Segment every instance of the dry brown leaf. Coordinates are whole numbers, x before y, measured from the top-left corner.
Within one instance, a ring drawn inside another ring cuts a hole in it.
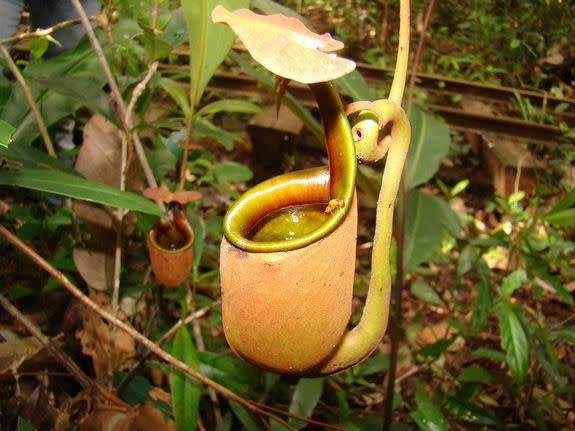
[[[212,12],[212,20],[217,23],[227,23],[241,40],[255,60],[277,75],[303,83],[309,84],[334,80],[354,70],[355,66],[353,61],[335,56],[329,52],[343,48],[343,43],[334,39],[328,34],[319,35],[307,29],[303,23],[296,19],[277,14],[266,16],[257,14],[247,9],[241,9],[231,12],[219,4]]]
[[[450,327],[447,320],[442,320],[437,323],[421,328],[416,335],[416,340],[423,345],[427,345],[435,343],[442,340],[451,338],[457,331],[451,327]],[[446,349],[450,352],[455,352],[461,350],[465,344],[465,340],[460,336]]]
[[[42,349],[42,344],[34,337],[23,337],[25,338],[13,339],[0,343],[0,375],[10,371],[15,373],[21,364],[32,357]]]
[[[105,291],[113,287],[113,259],[111,254],[96,250],[90,250],[79,247],[73,248],[73,259],[78,271],[89,286],[96,290]]]
[[[90,237],[86,241],[86,248],[76,247],[73,256],[76,267],[88,285],[96,290],[104,290],[112,288],[114,263],[114,243],[115,233],[112,212],[101,206],[81,201],[74,201],[74,210],[77,217],[84,222]],[[84,127],[83,142],[74,168],[86,178],[115,187],[120,184],[120,169],[121,139],[119,130],[110,122],[100,115],[94,115]],[[141,170],[135,157],[129,164],[126,179],[126,189],[131,190],[141,190],[143,186],[141,175]],[[128,217],[124,225],[128,230],[132,228],[133,223]]]
[[[175,430],[175,422],[165,418],[163,413],[151,404],[147,403],[136,407],[128,411],[119,410],[115,408],[101,407],[96,409],[81,422],[80,431],[156,431],[160,430],[165,431],[171,431]]]
[[[83,327],[76,332],[76,336],[79,340],[82,346],[82,352],[92,358],[97,381],[101,383],[107,383],[111,377],[113,371],[119,371],[129,368],[132,364],[136,354],[136,347],[133,338],[124,331],[116,328],[113,343],[110,342],[112,333],[112,327],[103,320],[100,316],[90,312],[86,312],[83,316]],[[103,309],[107,311],[111,311],[111,307],[109,303],[109,298],[104,293],[95,293],[93,300]],[[125,321],[125,314],[120,310],[118,317]]]

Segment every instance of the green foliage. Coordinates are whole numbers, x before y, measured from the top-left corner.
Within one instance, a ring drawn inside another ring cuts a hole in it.
[[[139,212],[161,216],[161,212],[155,204],[141,196],[131,192],[122,192],[115,188],[99,183],[87,180],[77,175],[43,169],[9,168],[11,169],[0,169],[0,185],[13,185],[74,198]]]
[[[170,383],[172,398],[173,412],[176,422],[176,427],[178,431],[192,431],[196,429],[199,415],[199,404],[202,389],[200,383],[190,377],[179,370],[173,369],[170,374]],[[186,327],[182,326],[177,332],[173,344],[171,353],[175,358],[180,360],[193,369],[199,371],[200,367],[200,363],[197,350]]]
[[[13,134],[16,129],[16,128],[11,125],[5,121],[0,119],[0,146],[7,147],[11,143]]]

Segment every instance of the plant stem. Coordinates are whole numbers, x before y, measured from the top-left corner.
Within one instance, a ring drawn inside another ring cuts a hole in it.
[[[282,419],[266,411],[271,409],[256,402],[243,398],[227,388],[208,378],[171,355],[131,326],[107,312],[89,298],[61,272],[55,268],[34,250],[22,241],[5,227],[0,224],[0,234],[9,242],[18,248],[31,258],[38,265],[52,276],[76,298],[89,309],[98,314],[104,319],[124,331],[138,343],[154,353],[158,358],[188,375],[203,384],[216,390],[225,398],[236,402],[257,415],[264,415],[277,422],[289,430],[295,431],[295,429]],[[284,411],[273,410],[284,416],[292,417],[310,424],[319,424],[323,427],[336,430],[342,430],[342,428],[310,420]]]
[[[30,89],[20,71],[14,62],[4,45],[0,43],[0,51],[7,63],[9,68],[15,77],[21,88],[29,104],[35,118],[47,152],[51,157],[56,158],[56,153],[42,116],[37,106]]]
[[[13,43],[29,39],[44,37],[48,36],[57,31],[74,25],[80,24],[81,20],[78,18],[60,22],[48,28],[44,29],[40,29],[33,31],[28,31],[24,33],[6,38],[0,40],[0,44],[13,44]],[[100,20],[101,16],[99,15],[95,15],[87,17],[91,21],[96,21]]]
[[[59,346],[48,337],[44,335],[38,327],[15,307],[5,296],[0,293],[0,305],[29,331],[62,365],[76,380],[86,392],[95,394],[98,393],[105,399],[112,402],[117,405],[122,406],[127,406],[127,404],[99,385],[91,380],[65,352],[61,350]]]
[[[392,322],[390,334],[391,344],[389,373],[387,377],[386,400],[384,410],[384,420],[383,431],[389,431],[391,428],[393,413],[393,400],[395,391],[399,346],[403,337],[403,333],[401,325],[401,316],[402,292],[405,281],[405,266],[404,262],[405,238],[405,230],[407,215],[407,207],[409,195],[409,191],[402,181],[400,188],[400,198],[399,205],[398,224],[396,232],[397,253],[396,268],[396,277],[394,285]],[[411,112],[413,101],[413,97],[418,66],[425,41],[426,33],[434,6],[436,0],[430,0],[426,12],[422,29],[416,50],[409,85],[407,107],[407,115],[409,116]]]
[[[396,103],[401,106],[406,82],[409,56],[410,32],[410,11],[409,0],[400,0],[400,18],[399,43],[394,75],[388,99]]]
[[[101,46],[97,39],[93,29],[85,12],[79,0],[70,0],[80,18],[82,24],[93,47],[99,62],[104,72],[114,100],[120,115],[118,117],[121,126],[129,142],[133,142],[135,150],[143,170],[149,187],[158,187],[152,170],[147,160],[142,144],[137,133],[131,133],[132,125],[130,120],[127,116],[128,111],[115,79],[112,73]],[[165,207],[162,202],[157,201],[158,206],[164,211]]]
[[[199,33],[200,36],[198,41],[197,60],[193,65],[193,55],[190,54],[190,78],[189,101],[189,115],[186,119],[186,138],[184,142],[184,146],[180,168],[179,182],[177,190],[180,191],[184,190],[186,179],[187,164],[190,146],[193,142],[193,116],[195,112],[195,108],[197,103],[199,82],[200,82],[202,69],[205,53],[206,26],[208,21],[206,17],[208,13],[208,6],[206,0],[199,0],[200,16],[202,19],[200,20],[202,28]],[[189,45],[192,46],[191,39]]]

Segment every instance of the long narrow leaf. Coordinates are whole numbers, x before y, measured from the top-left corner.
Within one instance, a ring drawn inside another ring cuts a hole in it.
[[[191,89],[195,98],[194,103],[198,103],[209,81],[217,68],[226,57],[233,43],[234,37],[232,32],[227,26],[214,24],[211,19],[211,13],[215,6],[220,4],[231,10],[249,6],[249,0],[182,0],[181,3],[188,30],[190,53],[190,67]]]
[[[173,369],[170,374],[170,384],[171,390],[173,411],[176,422],[176,427],[178,431],[193,431],[197,429],[197,425],[199,413],[199,403],[201,395],[201,384],[179,370]],[[182,361],[195,370],[199,370],[200,364],[197,351],[189,333],[186,327],[182,326],[176,334],[171,352],[173,356]]]
[[[11,143],[13,134],[16,129],[16,128],[11,125],[5,121],[0,119],[0,146],[9,147],[7,146]]]
[[[161,216],[162,212],[153,202],[132,192],[124,192],[107,185],[87,180],[77,175],[44,169],[22,169],[0,169],[0,185],[12,185],[70,197],[87,201],[154,215]]]

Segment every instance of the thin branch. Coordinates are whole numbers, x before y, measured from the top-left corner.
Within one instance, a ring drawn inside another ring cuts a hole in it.
[[[416,79],[419,67],[421,57],[425,43],[426,36],[429,25],[430,18],[435,5],[435,0],[430,0],[427,7],[421,32],[416,49],[413,62],[412,71],[410,78],[408,94],[407,106],[406,111],[409,117],[411,112]]]
[[[220,300],[216,300],[209,305],[198,310],[188,315],[185,319],[181,319],[166,332],[156,343],[158,346],[162,346],[163,344],[174,336],[179,328],[188,324],[206,315],[210,309],[222,302]],[[148,350],[142,356],[136,364],[128,371],[123,379],[118,386],[117,392],[120,392],[131,379],[144,363],[148,359],[152,356],[152,352]]]
[[[48,28],[44,29],[38,29],[34,31],[29,31],[8,38],[0,39],[0,44],[13,44],[13,43],[29,39],[39,38],[48,36],[57,31],[74,25],[80,24],[81,22],[79,18],[69,20],[60,22]],[[99,15],[88,16],[88,20],[98,22],[102,16]]]
[[[159,62],[154,62],[149,66],[145,76],[139,84],[135,87],[133,92],[129,103],[127,107],[126,120],[128,124],[132,124],[132,116],[135,105],[145,89],[150,80],[154,74],[157,70]]]
[[[9,68],[15,77],[21,87],[28,102],[38,125],[40,133],[44,142],[44,144],[48,153],[51,157],[56,158],[56,153],[52,142],[41,114],[31,93],[30,89],[20,71],[14,62],[9,53],[2,43],[0,46],[0,51],[7,63]]]
[[[116,211],[118,221],[116,234],[114,260],[114,273],[112,302],[112,314],[117,317],[119,309],[119,298],[122,252],[123,228],[126,211],[120,208]],[[137,101],[145,89],[150,79],[157,69],[158,63],[156,62],[149,66],[148,70],[142,81],[135,87],[125,115],[125,124],[131,124],[131,116]],[[128,166],[128,134],[122,135],[121,144],[120,180],[119,187],[120,191],[125,191],[126,185],[126,178]],[[114,327],[110,334],[110,348],[113,348],[116,331],[116,327]]]
[[[62,365],[76,380],[87,393],[98,393],[105,399],[121,406],[128,406],[125,402],[119,399],[111,393],[90,379],[64,351],[48,337],[44,335],[38,327],[15,307],[5,296],[0,293],[0,305],[29,331]]]
[[[81,22],[92,45],[96,54],[98,60],[103,70],[119,113],[119,119],[123,130],[127,137],[133,142],[135,150],[145,175],[149,187],[157,187],[157,183],[145,154],[142,144],[137,133],[131,133],[132,126],[131,122],[127,121],[127,108],[115,79],[112,73],[101,46],[97,39],[93,29],[83,8],[79,0],[70,0],[80,18]],[[163,203],[157,201],[158,206],[163,210],[165,210]]]
[[[0,234],[9,242],[18,248],[31,258],[38,265],[52,276],[76,298],[89,309],[98,314],[104,319],[130,335],[135,341],[154,353],[159,359],[176,368],[208,387],[212,387],[225,398],[236,402],[257,415],[262,414],[279,423],[287,429],[295,431],[294,427],[290,426],[286,421],[267,411],[256,403],[240,396],[224,386],[210,379],[168,353],[131,326],[115,317],[111,313],[107,312],[89,298],[61,272],[55,268],[34,250],[22,241],[5,227],[0,224]],[[288,412],[282,412],[282,416],[290,416],[307,423],[316,422],[300,416],[293,415]],[[334,428],[328,424],[322,424],[323,427]]]

